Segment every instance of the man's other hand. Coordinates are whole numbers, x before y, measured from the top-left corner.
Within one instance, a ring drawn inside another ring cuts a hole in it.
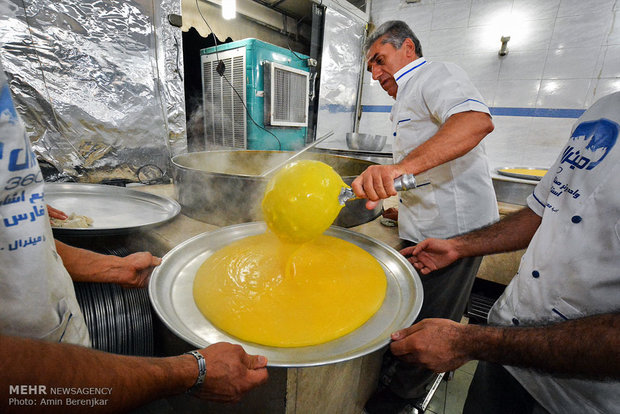
[[[264,356],[250,355],[246,353],[240,345],[235,345],[224,342],[220,342],[199,351],[205,358],[207,372],[205,381],[203,386],[196,396],[205,399],[222,402],[237,402],[248,391],[266,382],[268,378],[267,366],[267,360]]]

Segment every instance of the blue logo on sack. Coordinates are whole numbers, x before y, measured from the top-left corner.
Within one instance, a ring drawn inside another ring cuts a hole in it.
[[[17,120],[17,114],[15,110],[9,89],[8,85],[5,84],[0,90],[0,119],[5,118],[6,116],[8,122],[13,123]]]
[[[607,155],[617,141],[618,133],[620,129],[617,123],[606,119],[599,119],[601,120],[585,122],[577,126],[571,137],[572,145],[567,146],[563,153],[560,164],[566,163],[570,164],[570,169],[582,169],[591,170],[597,166]]]

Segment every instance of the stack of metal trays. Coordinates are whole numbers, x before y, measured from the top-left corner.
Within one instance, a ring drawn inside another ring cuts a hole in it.
[[[110,283],[96,283],[76,282],[74,285],[78,302],[82,310],[91,338],[93,348],[104,351],[118,354],[144,356],[154,356],[153,320],[147,288],[135,289],[124,288],[118,285]],[[125,256],[127,252],[119,250],[109,250],[104,253]]]
[[[150,356],[154,355],[153,334],[153,323],[147,289],[127,289],[115,284],[93,283],[75,283],[76,296],[85,318],[91,338],[93,348],[112,353],[130,355]]]

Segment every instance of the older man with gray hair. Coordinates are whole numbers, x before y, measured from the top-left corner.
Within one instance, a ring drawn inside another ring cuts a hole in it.
[[[391,113],[394,164],[371,166],[351,184],[357,196],[369,198],[368,207],[372,207],[381,199],[399,194],[398,225],[403,248],[413,245],[427,238],[449,238],[495,222],[499,217],[487,159],[482,139],[494,129],[490,113],[481,96],[462,69],[453,64],[427,61],[423,56],[420,42],[408,25],[401,21],[388,21],[376,29],[369,37],[365,45],[367,69],[395,101]],[[424,302],[418,320],[429,318],[445,318],[459,321],[462,316],[482,257],[469,257],[454,262],[451,266],[421,276],[424,289]],[[367,413],[398,413],[426,394],[426,387],[432,381],[434,374],[391,357],[387,352],[379,389],[366,405]],[[418,182],[431,182],[426,185],[397,194],[392,181],[403,174],[414,174]]]

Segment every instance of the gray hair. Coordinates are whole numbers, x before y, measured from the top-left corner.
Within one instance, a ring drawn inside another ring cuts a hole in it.
[[[364,43],[364,52],[367,52],[376,41],[383,36],[386,37],[382,40],[382,44],[389,43],[397,49],[400,49],[404,41],[409,38],[413,41],[415,48],[415,52],[418,57],[423,57],[421,43],[409,26],[404,21],[392,20],[384,23],[374,30]]]

